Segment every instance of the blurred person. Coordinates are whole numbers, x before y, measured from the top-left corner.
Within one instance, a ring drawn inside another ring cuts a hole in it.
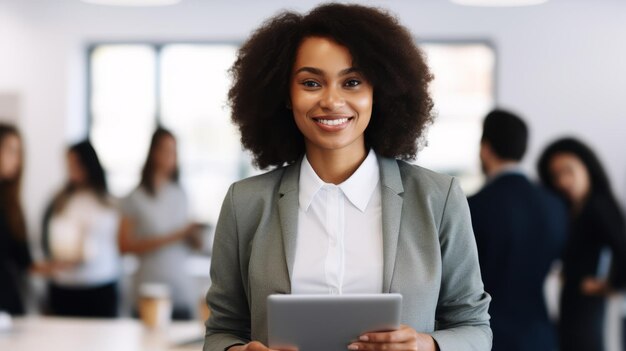
[[[21,138],[17,129],[11,125],[0,124],[0,287],[0,311],[5,311],[13,315],[20,315],[25,313],[24,305],[21,292],[28,269],[32,264],[31,256],[28,244],[25,221],[20,199],[20,190],[23,161],[23,154]]]
[[[542,154],[538,163],[538,171],[542,182],[549,188],[561,195],[569,204],[570,231],[564,254],[562,275],[563,287],[561,294],[559,332],[561,351],[584,350],[603,350],[605,346],[604,336],[604,325],[607,300],[607,294],[616,289],[622,289],[626,284],[626,230],[622,213],[614,196],[606,173],[595,153],[585,144],[575,138],[564,138],[551,143]],[[608,274],[602,273],[601,254],[604,248],[609,248],[611,253],[611,265]]]
[[[229,96],[233,120],[240,129],[243,146],[251,151],[258,168],[276,168],[270,172],[233,183],[224,200],[216,229],[211,268],[212,284],[206,298],[212,313],[206,324],[205,351],[268,351],[267,298],[270,294],[377,294],[393,292],[402,294],[401,326],[398,330],[360,334],[357,340],[346,340],[346,350],[487,351],[491,346],[488,309],[490,298],[483,289],[467,201],[455,179],[404,162],[415,157],[426,127],[432,122],[432,100],[427,89],[432,77],[423,55],[408,30],[386,11],[370,7],[329,3],[317,7],[306,14],[285,11],[265,21],[242,46],[231,70],[234,80]]]
[[[557,346],[556,330],[549,318],[543,292],[544,282],[553,262],[560,258],[567,234],[567,211],[564,202],[547,190],[532,183],[519,166],[527,148],[528,128],[520,117],[508,111],[497,109],[490,112],[485,118],[480,146],[480,159],[483,171],[487,177],[487,183],[480,191],[469,199],[473,227],[476,238],[481,272],[486,291],[493,297],[489,310],[494,338],[493,351],[546,351],[555,350]]]
[[[119,243],[122,252],[138,254],[140,262],[134,283],[135,299],[137,303],[140,287],[145,283],[154,283],[168,285],[173,303],[172,318],[182,320],[191,319],[197,304],[197,296],[193,282],[186,268],[186,263],[192,248],[199,248],[198,235],[201,229],[199,224],[191,223],[189,219],[188,200],[185,193],[178,182],[179,174],[177,162],[177,148],[175,136],[167,129],[159,128],[153,134],[145,164],[142,171],[140,184],[123,202],[123,217]]]
[[[47,242],[52,260],[63,265],[64,269],[59,269],[52,275],[48,290],[48,303],[52,314],[62,316],[95,317],[116,317],[118,313],[118,283],[120,276],[120,258],[117,244],[120,216],[107,189],[105,174],[94,149],[89,141],[83,141],[72,146],[67,150],[66,160],[68,178],[67,183],[53,199],[49,219],[45,227],[47,234],[44,238]]]

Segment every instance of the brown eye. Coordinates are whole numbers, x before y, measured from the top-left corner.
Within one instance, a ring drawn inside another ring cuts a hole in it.
[[[346,80],[345,85],[347,87],[356,87],[361,84],[361,81],[356,79],[351,79],[347,81]]]
[[[320,84],[316,82],[311,80],[307,80],[307,81],[302,82],[302,85],[307,88],[316,88],[321,86]]]

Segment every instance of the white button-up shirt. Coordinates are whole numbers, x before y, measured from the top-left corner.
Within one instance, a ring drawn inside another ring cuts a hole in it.
[[[381,293],[383,282],[383,251],[380,176],[376,155],[371,149],[367,157],[351,177],[339,185],[326,183],[318,177],[305,156],[301,164],[299,183],[299,202],[297,239],[295,261],[291,281],[293,294],[337,294],[360,293]]]

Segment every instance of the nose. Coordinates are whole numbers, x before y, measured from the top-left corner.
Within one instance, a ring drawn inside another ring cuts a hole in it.
[[[341,93],[340,89],[330,86],[325,91],[320,101],[320,105],[323,109],[332,111],[336,110],[345,105],[345,100]]]

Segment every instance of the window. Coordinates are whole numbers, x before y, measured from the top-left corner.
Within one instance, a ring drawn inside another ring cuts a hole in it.
[[[429,65],[435,77],[431,85],[431,90],[437,115],[434,125],[430,127],[427,139],[428,144],[418,155],[417,164],[444,173],[459,177],[461,185],[466,193],[477,191],[482,181],[479,159],[479,144],[482,133],[482,121],[485,116],[495,105],[495,52],[489,44],[477,42],[460,43],[425,43],[421,45],[427,55]]]
[[[226,96],[230,81],[227,71],[234,61],[238,46],[231,44],[173,44],[160,46],[131,44],[133,45],[97,45],[90,53],[91,71],[91,94],[90,105],[91,119],[90,134],[108,176],[111,192],[117,196],[125,196],[138,184],[142,167],[145,161],[152,133],[158,124],[173,131],[178,140],[181,183],[187,191],[190,202],[191,216],[198,221],[216,223],[222,200],[230,183],[246,175],[249,168],[241,165],[247,163],[241,149],[237,132],[230,122],[230,113],[226,105]]]
[[[230,112],[226,104],[226,94],[231,82],[227,71],[234,61],[238,44],[195,44],[173,43],[164,45],[138,44],[105,44],[92,46],[89,53],[90,121],[90,135],[107,173],[111,192],[117,196],[124,196],[137,186],[153,130],[159,124],[173,131],[178,138],[182,185],[186,188],[190,201],[191,214],[195,220],[212,223],[217,221],[222,200],[231,183],[254,172],[247,156],[241,149],[238,133],[230,121]],[[438,116],[434,125],[429,129],[428,146],[421,151],[416,163],[435,170],[459,176],[465,189],[475,189],[480,179],[478,152],[482,118],[494,104],[495,52],[488,44],[479,42],[452,43],[438,42],[422,43],[435,78],[431,87]]]

